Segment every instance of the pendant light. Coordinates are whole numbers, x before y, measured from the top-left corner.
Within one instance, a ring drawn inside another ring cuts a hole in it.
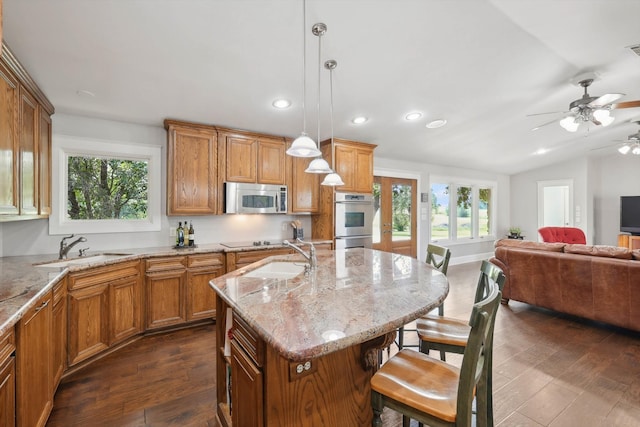
[[[327,60],[324,65],[330,72],[330,106],[331,140],[331,145],[333,146],[334,133],[333,116],[333,71],[337,66],[337,62],[334,60]],[[321,184],[327,186],[338,186],[345,185],[338,173],[333,172],[327,174]]]
[[[322,67],[321,56],[322,49],[321,48],[321,41],[322,37],[326,32],[327,28],[324,23],[315,23],[312,28],[312,33],[318,37],[318,87],[317,110],[317,132],[318,150],[320,143],[320,109],[321,87],[321,71]],[[333,172],[328,163],[322,158],[322,154],[319,149],[319,157],[311,161],[305,172],[309,173],[326,174]]]
[[[322,153],[318,150],[315,143],[306,133],[306,112],[305,108],[306,96],[306,0],[303,0],[303,56],[302,79],[302,96],[303,124],[303,129],[301,135],[293,141],[286,153],[294,157],[316,157]]]

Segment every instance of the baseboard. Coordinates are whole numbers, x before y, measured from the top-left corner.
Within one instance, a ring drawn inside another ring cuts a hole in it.
[[[451,257],[449,265],[455,265],[473,262],[487,260],[494,256],[494,252],[489,252],[487,253],[482,253],[463,256],[455,257]]]

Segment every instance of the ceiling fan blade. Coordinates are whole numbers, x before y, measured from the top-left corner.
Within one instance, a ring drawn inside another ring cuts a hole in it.
[[[558,123],[558,119],[554,119],[554,120],[547,122],[541,125],[535,127],[530,130],[532,131],[536,131],[545,126],[550,125],[548,124]]]
[[[615,104],[612,104],[611,108],[614,109],[618,109],[631,108],[640,107],[640,100],[637,100],[633,101],[628,101]]]
[[[564,114],[569,112],[567,111],[556,111],[554,112],[549,112],[539,113],[527,114],[526,117],[537,116],[541,115],[556,114]]]
[[[613,94],[605,94],[599,97],[592,101],[588,104],[590,107],[603,106],[610,104],[624,96],[626,94],[615,93]]]

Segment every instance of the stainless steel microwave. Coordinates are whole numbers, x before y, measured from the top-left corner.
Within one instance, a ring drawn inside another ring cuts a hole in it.
[[[225,182],[225,213],[244,214],[287,214],[287,204],[288,190],[286,185],[273,185],[245,183]]]

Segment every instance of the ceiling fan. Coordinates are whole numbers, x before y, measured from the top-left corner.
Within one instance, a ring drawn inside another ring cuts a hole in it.
[[[627,141],[623,141],[623,145],[622,145],[617,149],[620,153],[625,155],[630,152],[635,155],[640,155],[640,129],[635,134],[629,135]],[[632,122],[640,126],[640,120]]]
[[[596,97],[588,94],[587,89],[593,82],[594,78],[588,78],[579,81],[579,85],[585,89],[582,97],[570,103],[568,111],[549,113],[545,113],[531,114],[530,116],[545,114],[563,113],[568,114],[558,122],[564,129],[570,132],[576,132],[580,124],[590,122],[596,125],[607,126],[613,122],[615,118],[610,115],[610,110],[615,109],[640,107],[640,100],[617,103],[613,103],[625,95],[620,93],[611,93]],[[533,131],[537,130],[544,126],[558,121],[554,120],[533,128]]]

